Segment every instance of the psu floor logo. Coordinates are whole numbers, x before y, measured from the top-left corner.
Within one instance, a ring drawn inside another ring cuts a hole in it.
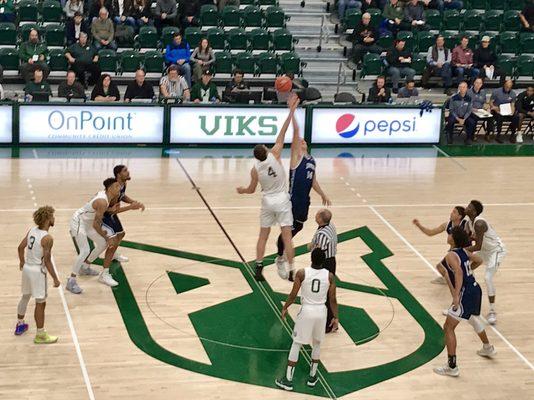
[[[336,123],[336,130],[339,135],[340,136],[347,139],[355,136],[358,132],[360,127],[360,123],[356,121],[355,115],[351,114],[342,114],[338,119]]]

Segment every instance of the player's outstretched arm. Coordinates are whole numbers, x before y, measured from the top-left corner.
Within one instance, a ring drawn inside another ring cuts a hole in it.
[[[252,194],[255,192],[258,182],[258,176],[256,168],[253,167],[251,170],[251,179],[250,183],[248,187],[239,187],[236,189],[239,194]]]
[[[53,239],[51,235],[46,235],[41,241],[41,245],[43,249],[43,261],[46,267],[54,282],[54,287],[59,287],[60,282],[57,276],[56,271],[52,263],[52,258],[51,258],[53,243]]]
[[[330,273],[329,275],[330,287],[329,285],[328,295],[331,311],[332,309],[333,317],[330,323],[330,327],[332,327],[332,333],[338,330],[339,319],[337,298],[336,295],[336,285],[335,278],[334,274]]]
[[[103,220],[103,216],[106,210],[107,210],[107,206],[106,202],[102,199],[98,199],[93,202],[93,207],[95,210],[95,217],[93,223],[93,227],[97,233],[106,239],[107,242],[109,238],[106,233],[102,228]]]
[[[428,228],[422,225],[418,219],[415,219],[412,221],[415,226],[417,226],[425,235],[430,236],[434,236],[439,234],[445,231],[447,226],[447,223],[443,223],[437,227],[433,228]]]
[[[25,262],[25,249],[27,245],[27,236],[29,232],[28,231],[20,243],[18,247],[19,265],[19,269],[22,270]]]
[[[133,199],[126,195],[122,198],[122,201],[128,204],[129,204],[129,206],[123,207],[119,207],[119,209],[115,212],[118,213],[125,212],[125,211],[141,209],[141,211],[145,211],[145,206],[144,204]]]
[[[314,175],[312,185],[312,187],[316,193],[317,193],[321,196],[323,206],[329,206],[333,203],[331,201],[326,195],[319,184],[316,178],[316,175]]]
[[[484,234],[488,229],[487,223],[484,221],[480,220],[476,222],[474,227],[475,231],[475,244],[465,249],[471,252],[480,251],[482,245]]]
[[[300,128],[297,122],[294,113],[292,119],[292,123],[293,133],[291,147],[290,168],[292,169],[296,168],[301,154],[300,149],[300,143],[301,139],[300,134]],[[298,106],[300,99],[299,98],[295,95],[295,101]]]
[[[294,302],[302,284],[302,282],[304,279],[304,271],[305,270],[301,269],[296,272],[292,290],[289,295],[282,309],[282,319],[285,319],[286,316],[288,311],[289,306],[291,306]]]
[[[289,114],[280,131],[276,139],[275,143],[271,149],[271,152],[275,158],[280,159],[281,154],[283,149],[285,139],[285,135],[289,126],[291,122],[299,101],[297,95],[293,95],[289,98],[288,102],[289,110],[290,108]]]

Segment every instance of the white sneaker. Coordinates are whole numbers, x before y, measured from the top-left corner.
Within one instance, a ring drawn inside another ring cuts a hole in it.
[[[104,270],[100,275],[98,280],[102,283],[107,285],[111,287],[114,287],[118,285],[118,282],[114,280],[109,272],[110,271]]]
[[[443,311],[442,309],[442,315],[447,316],[449,311],[448,309],[444,309]]]
[[[285,257],[283,256],[280,256],[276,257],[275,262],[277,267],[277,271],[280,278],[284,280],[288,279],[288,272],[286,268],[285,261]]]
[[[519,143],[523,143],[523,140],[522,133],[518,132],[520,133],[517,133],[516,142]]]
[[[437,277],[430,282],[433,284],[446,285],[446,283],[445,279],[441,276],[439,277]]]
[[[495,325],[497,321],[496,312],[494,311],[490,311],[487,316],[486,318],[489,324],[491,325]]]
[[[433,371],[437,374],[445,376],[458,377],[459,375],[459,370],[457,366],[454,368],[450,368],[447,364],[446,366],[434,368]]]
[[[77,283],[76,278],[72,277],[69,277],[67,281],[66,287],[66,291],[67,290],[74,294],[81,294],[83,290],[81,289]]]
[[[493,358],[496,354],[497,353],[493,345],[492,345],[487,348],[486,349],[483,345],[482,349],[477,351],[477,354],[482,357]]]
[[[80,276],[84,275],[89,276],[95,276],[99,275],[98,271],[92,268],[91,268],[89,264],[83,264],[81,268],[79,274]]]
[[[121,263],[124,262],[128,262],[129,260],[129,258],[123,255],[116,253],[115,254],[113,260],[117,261]]]

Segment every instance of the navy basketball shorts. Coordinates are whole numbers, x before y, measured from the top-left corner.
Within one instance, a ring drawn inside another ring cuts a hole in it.
[[[120,233],[124,232],[124,230],[117,214],[106,213],[104,213],[102,227],[108,234],[108,235],[112,237]]]
[[[462,319],[467,320],[472,316],[476,316],[480,315],[482,295],[481,289],[477,282],[475,282],[464,287],[460,293],[460,306],[454,311],[452,305],[448,312],[449,315],[458,320]]]

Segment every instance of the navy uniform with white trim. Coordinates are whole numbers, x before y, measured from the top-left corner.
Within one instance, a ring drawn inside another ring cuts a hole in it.
[[[117,214],[114,214],[109,212],[105,212],[103,216],[102,223],[102,227],[111,237],[123,232],[125,231],[120,220]],[[123,200],[126,195],[126,183],[121,186],[119,194],[117,201],[110,204],[110,208],[118,204]]]

